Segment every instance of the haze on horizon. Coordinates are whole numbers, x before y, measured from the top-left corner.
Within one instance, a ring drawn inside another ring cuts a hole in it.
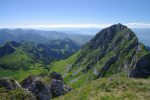
[[[149,7],[150,1],[148,0],[121,0],[123,1],[117,0],[1,0],[0,3],[0,10],[1,14],[0,19],[0,28],[103,28],[109,26],[113,24],[120,23],[124,24],[130,27],[131,28],[150,28],[150,12],[149,14],[150,5]]]

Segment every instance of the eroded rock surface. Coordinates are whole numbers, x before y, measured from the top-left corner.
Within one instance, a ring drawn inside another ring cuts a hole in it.
[[[40,76],[29,76],[29,77],[25,79],[22,83],[22,86],[32,92],[33,95],[35,95],[37,100],[50,100],[50,97],[51,95],[49,86],[47,85],[42,81]]]
[[[72,89],[64,84],[63,79],[61,75],[55,72],[52,72],[51,75],[52,80],[51,87],[51,93],[53,97],[57,97],[61,95],[63,95],[72,90]]]
[[[50,98],[54,98],[67,93],[72,90],[71,89],[69,86],[68,86],[64,84],[63,79],[61,75],[55,72],[53,72],[50,74],[50,78],[49,76],[30,76],[24,80],[23,80],[22,84],[21,82],[23,88],[25,88],[29,91],[31,91],[34,96],[35,96],[37,100],[50,100]],[[44,78],[48,78],[49,80],[48,82],[44,80],[46,79]]]
[[[6,78],[1,78],[0,81],[0,87],[4,87],[5,89],[12,90],[19,88],[21,88],[20,84],[15,80],[14,79]]]

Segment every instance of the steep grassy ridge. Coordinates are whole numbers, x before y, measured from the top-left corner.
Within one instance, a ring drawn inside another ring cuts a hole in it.
[[[96,79],[100,77],[107,77],[115,75],[120,75],[132,77],[141,77],[145,78],[149,76],[150,74],[150,66],[149,68],[150,62],[150,53],[146,50],[144,45],[139,43],[137,38],[135,34],[132,30],[125,26],[120,24],[116,24],[104,29],[98,33],[95,37],[91,39],[89,43],[85,44],[78,53],[74,54],[77,56],[69,63],[69,58],[63,61],[57,62],[52,67],[53,70],[61,72],[61,73],[64,77],[66,82],[73,87],[79,87],[85,83],[90,80]],[[60,67],[62,68],[61,71],[59,71]],[[67,64],[64,62],[68,62],[68,63]],[[60,64],[63,63],[62,65]],[[69,67],[67,66],[70,65]]]

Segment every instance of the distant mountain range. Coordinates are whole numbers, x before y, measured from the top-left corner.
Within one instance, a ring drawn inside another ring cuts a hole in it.
[[[40,43],[47,42],[51,40],[62,39],[69,38],[76,42],[80,44],[84,44],[89,41],[92,37],[91,35],[79,34],[66,33],[57,31],[44,31],[40,30],[26,29],[13,29],[15,30],[7,29],[0,29],[0,44],[2,44],[8,41],[14,41],[19,42],[23,40],[31,41],[36,43]]]

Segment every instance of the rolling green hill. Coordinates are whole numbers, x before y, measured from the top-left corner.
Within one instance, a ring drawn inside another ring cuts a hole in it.
[[[68,38],[66,38],[62,40],[55,40],[45,43],[36,44],[32,42],[28,41],[21,41],[20,43],[12,41],[6,43],[0,47],[0,69],[1,69],[0,73],[0,77],[9,77],[7,76],[13,77],[18,80],[21,80],[31,74],[35,74],[35,75],[43,73],[47,74],[50,70],[48,67],[50,63],[51,63],[55,60],[59,60],[68,57],[78,50],[79,50],[80,46],[80,45]]]

